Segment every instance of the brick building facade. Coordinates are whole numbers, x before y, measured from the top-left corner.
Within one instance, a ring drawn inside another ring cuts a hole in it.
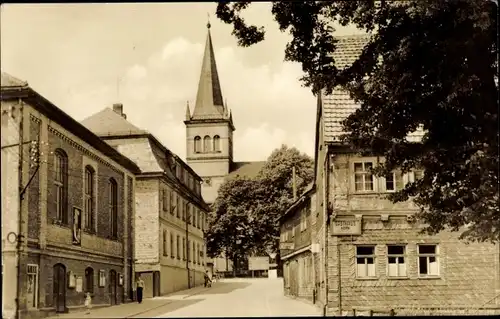
[[[140,274],[145,283],[144,297],[153,297],[201,285],[204,281],[206,247],[204,237],[208,207],[201,196],[201,178],[183,161],[160,142],[151,134],[138,128],[127,120],[121,104],[114,104],[113,109],[107,108],[82,121],[83,124],[98,135],[109,144],[136,163],[142,171],[136,177],[136,217],[134,221],[135,229],[135,272]]]
[[[313,240],[320,245],[320,274],[316,278],[316,285],[319,289],[318,298],[327,315],[369,315],[374,313],[410,315],[421,314],[487,314],[500,313],[500,246],[487,243],[465,243],[459,239],[459,232],[443,231],[435,236],[421,235],[420,231],[422,227],[413,217],[418,208],[411,202],[393,204],[386,199],[387,195],[420,178],[424,172],[417,170],[404,174],[398,170],[384,178],[372,175],[370,169],[385,159],[378,157],[360,157],[340,142],[339,137],[342,133],[341,121],[358,107],[345,91],[335,90],[329,95],[319,94],[318,99],[315,164],[317,193],[317,220]],[[353,62],[368,40],[365,36],[339,37],[335,58],[340,68]],[[408,136],[409,141],[418,142],[424,132],[418,130]]]
[[[117,304],[128,300],[131,283],[132,246],[131,225],[134,212],[133,199],[134,175],[140,171],[137,166],[21,81],[3,73],[1,93],[2,111],[19,106],[21,117],[17,130],[21,144],[19,160],[21,168],[17,196],[21,198],[19,211],[2,211],[2,219],[18,214],[19,230],[16,234],[18,239],[18,259],[19,269],[16,295],[19,299],[17,308],[23,317],[40,314],[39,310],[66,312],[70,308],[83,306],[85,291],[92,294],[94,304],[100,305]],[[8,185],[9,189],[18,185]]]

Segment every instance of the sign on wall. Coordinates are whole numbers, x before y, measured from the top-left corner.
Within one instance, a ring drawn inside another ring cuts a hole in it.
[[[361,235],[362,231],[361,223],[361,219],[351,219],[347,220],[336,220],[332,221],[331,225],[331,229],[332,233],[335,236],[352,235]]]
[[[268,270],[269,268],[269,257],[249,257],[248,260],[248,264],[249,270]]]
[[[293,250],[294,248],[294,242],[280,242],[280,244],[279,249],[282,250]]]

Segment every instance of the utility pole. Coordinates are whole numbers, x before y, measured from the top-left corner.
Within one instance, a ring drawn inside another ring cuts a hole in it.
[[[292,167],[292,178],[293,196],[293,201],[296,201],[297,199],[297,195],[296,178],[296,171],[295,167],[296,166]]]
[[[189,266],[189,240],[188,241],[189,235],[189,226],[188,222],[190,218],[189,210],[187,208],[190,206],[186,205],[185,210],[185,216],[186,216],[185,220],[186,234],[186,265],[187,273],[188,285],[188,289],[192,288],[191,287],[190,269]]]

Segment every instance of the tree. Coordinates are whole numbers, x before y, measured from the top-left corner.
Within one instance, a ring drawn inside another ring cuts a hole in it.
[[[285,50],[285,59],[301,63],[304,74],[302,81],[317,95],[322,89],[328,95],[336,86],[346,90],[361,107],[343,122],[345,133],[343,140],[362,154],[373,153],[384,156],[387,163],[376,168],[375,173],[379,176],[399,167],[405,172],[418,167],[425,171],[423,178],[407,185],[404,189],[388,197],[395,202],[411,199],[422,209],[418,216],[427,226],[424,231],[434,235],[446,228],[455,231],[462,230],[461,239],[498,242],[500,238],[499,177],[498,87],[497,2],[485,0],[334,1],[272,2],[272,12],[282,32],[288,30],[292,37]],[[359,58],[351,65],[337,70],[332,53],[336,50],[333,24],[353,25],[369,34],[369,40]],[[241,13],[251,2],[218,2],[217,15],[222,21],[232,24],[239,44],[246,47],[264,40],[265,31],[262,27],[248,26],[241,17]],[[409,142],[405,136],[420,127],[426,133],[420,143]]]
[[[293,201],[292,172],[292,167],[296,168],[296,176],[297,194],[303,193],[313,179],[313,161],[309,156],[302,154],[295,148],[289,148],[284,145],[272,152],[265,164],[256,177],[252,178],[237,176],[226,179],[219,189],[217,199],[215,200],[213,212],[209,216],[209,226],[205,235],[207,243],[207,253],[212,257],[218,256],[224,253],[233,260],[233,265],[237,265],[237,260],[250,253],[264,254],[267,248],[277,251],[279,240],[279,227],[276,221],[279,216],[284,213]]]

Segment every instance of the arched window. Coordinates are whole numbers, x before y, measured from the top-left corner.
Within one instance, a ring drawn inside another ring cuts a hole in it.
[[[203,150],[205,153],[213,151],[212,150],[211,140],[210,136],[206,135],[208,136],[205,136],[203,141],[204,143],[204,150]]]
[[[54,152],[55,156],[55,176],[54,180],[55,192],[56,219],[63,224],[68,224],[67,200],[68,188],[68,158],[66,153],[62,149],[58,149]]]
[[[88,292],[93,293],[94,291],[94,270],[90,267],[89,267],[85,269],[85,292]]]
[[[200,136],[196,136],[194,139],[194,149],[195,153],[199,153],[202,152],[202,147],[201,138]]]
[[[118,206],[117,208],[118,202],[118,193],[117,184],[116,182],[112,177],[109,181],[109,203],[110,225],[110,232],[111,238],[116,239],[118,236]]]
[[[84,197],[85,219],[84,223],[85,227],[85,230],[90,231],[94,229],[95,222],[94,221],[94,207],[95,199],[94,188],[95,184],[94,183],[95,173],[94,169],[90,166],[85,166],[85,183],[84,187],[85,187]]]
[[[215,135],[213,139],[213,146],[214,152],[221,152],[220,140],[220,136],[219,135]]]

